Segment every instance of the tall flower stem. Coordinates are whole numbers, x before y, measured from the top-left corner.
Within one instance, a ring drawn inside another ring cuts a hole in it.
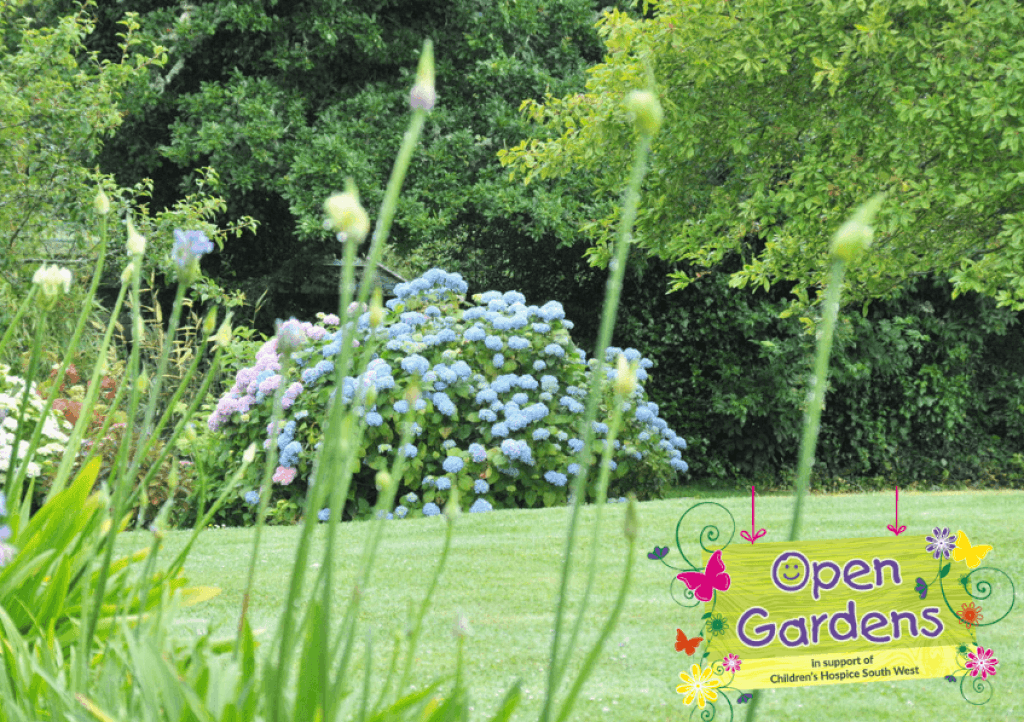
[[[818,335],[814,369],[811,377],[804,419],[804,426],[799,455],[798,467],[795,484],[796,490],[789,537],[789,541],[799,540],[803,503],[808,491],[810,475],[815,459],[815,454],[825,393],[827,386],[828,368],[840,304],[841,289],[847,264],[843,259],[837,257],[832,260],[827,287],[825,291],[823,315]],[[745,721],[753,722],[756,718],[761,696],[761,690],[754,690]]]
[[[295,557],[289,587],[287,608],[302,595],[310,547],[317,519],[313,509],[326,499],[327,489],[331,490],[331,514],[341,517],[351,480],[351,462],[358,440],[353,436],[355,416],[346,417],[345,405],[337,392],[342,388],[341,380],[349,373],[355,352],[352,344],[356,330],[354,320],[349,318],[348,307],[355,293],[354,270],[355,243],[345,248],[345,260],[341,275],[339,311],[342,339],[341,350],[335,365],[335,399],[328,407],[324,446],[318,460],[318,477],[324,482],[312,489],[307,497],[307,512]],[[391,174],[373,234],[358,295],[358,302],[365,303],[373,286],[376,269],[396,211],[399,193],[425,122],[426,110],[414,109]],[[297,642],[295,615],[286,612],[281,621],[276,638],[277,664],[268,663],[266,693],[273,696],[268,702],[268,720],[285,718],[283,690],[289,677],[290,662]],[[328,528],[324,559],[332,559],[336,540],[336,531],[333,522]],[[325,602],[323,610],[324,634],[329,638],[331,605]],[[323,573],[325,600],[332,587],[330,569]]]
[[[593,427],[602,393],[604,378],[604,356],[611,339],[621,292],[633,224],[636,218],[640,195],[640,187],[645,173],[651,142],[650,134],[642,134],[635,148],[630,176],[625,193],[614,257],[610,267],[600,328],[595,353],[596,366],[591,370],[591,383],[580,435],[584,443],[582,463],[573,484],[574,502],[570,515],[552,637],[546,693],[540,718],[542,722],[547,722],[551,717],[555,696],[561,684],[568,658],[572,651],[571,646],[564,651],[565,659],[561,658],[560,642],[567,601],[572,552],[574,547],[579,514],[585,493],[588,473],[593,461],[592,447],[594,435]],[[601,508],[599,504],[595,511],[600,519]]]
[[[804,420],[804,431],[801,442],[796,480],[796,491],[789,540],[799,540],[803,503],[808,491],[811,470],[813,466],[827,381],[829,363],[839,311],[842,286],[847,266],[865,252],[872,242],[873,232],[871,224],[884,198],[884,194],[877,194],[856,209],[852,216],[836,231],[831,244],[831,265],[823,302],[823,316],[818,334],[814,369],[811,378]],[[746,717],[747,722],[755,721],[761,695],[759,690],[755,690]]]

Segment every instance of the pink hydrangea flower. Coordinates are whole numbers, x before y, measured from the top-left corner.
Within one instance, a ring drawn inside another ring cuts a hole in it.
[[[272,477],[273,481],[285,485],[290,484],[296,476],[297,470],[294,468],[279,466]]]
[[[264,380],[259,386],[259,391],[268,397],[273,394],[279,386],[282,379],[281,374],[276,374]]]
[[[327,314],[323,319],[323,323],[329,325],[336,325],[340,324],[340,318],[335,314]]]

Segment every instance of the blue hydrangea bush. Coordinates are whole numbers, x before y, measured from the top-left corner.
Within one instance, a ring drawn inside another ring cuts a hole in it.
[[[358,345],[374,349],[373,358],[359,375],[341,379],[342,402],[355,406],[366,427],[360,467],[355,473],[346,514],[366,515],[375,501],[375,472],[390,468],[397,454],[407,457],[393,518],[438,514],[456,485],[464,507],[471,513],[497,508],[551,506],[565,503],[584,443],[577,437],[593,364],[574,343],[560,302],[529,306],[521,293],[489,291],[466,300],[467,285],[459,275],[433,269],[418,279],[395,287],[396,298],[389,300],[383,322],[371,329],[369,312],[354,309]],[[321,423],[334,392],[334,358],[342,349],[338,316],[321,314],[317,323],[299,323],[306,345],[283,375],[276,337],[257,350],[254,365],[238,370],[234,386],[218,402],[207,423],[226,459],[237,455],[257,437],[263,450],[276,443],[279,456],[271,507],[285,497],[299,500],[308,484],[317,482],[314,459],[322,441]],[[688,466],[681,456],[687,444],[658,415],[658,406],[648,400],[643,385],[652,363],[634,349],[608,348],[606,374],[614,381],[618,354],[637,364],[637,388],[623,405],[623,425],[613,445],[609,499],[633,490],[640,499],[656,496]],[[279,431],[271,428],[272,399],[282,385],[284,416]],[[238,496],[251,505],[257,500],[258,463]],[[609,426],[595,421],[596,453],[601,453]],[[598,418],[607,418],[613,398],[610,382]],[[411,443],[401,444],[402,424],[411,423]]]

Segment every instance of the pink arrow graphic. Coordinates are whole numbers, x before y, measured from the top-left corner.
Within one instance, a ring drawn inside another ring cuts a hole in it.
[[[755,532],[756,525],[755,522],[755,487],[751,486],[751,530],[748,534],[745,530],[740,532],[742,538],[748,541],[752,544],[767,533],[767,530],[763,528]]]
[[[906,525],[900,526],[898,516],[898,502],[899,496],[898,485],[896,488],[896,525],[887,525],[887,529],[898,536],[907,529]]]

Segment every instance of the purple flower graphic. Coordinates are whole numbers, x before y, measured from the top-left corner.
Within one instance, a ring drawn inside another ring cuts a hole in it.
[[[669,550],[668,547],[661,547],[655,546],[654,551],[647,553],[648,557],[652,560],[658,560],[662,559],[667,555]]]
[[[948,559],[955,545],[956,538],[955,534],[950,534],[949,528],[941,528],[935,527],[931,536],[927,536],[926,539],[929,543],[925,549],[936,559],[944,558]]]

